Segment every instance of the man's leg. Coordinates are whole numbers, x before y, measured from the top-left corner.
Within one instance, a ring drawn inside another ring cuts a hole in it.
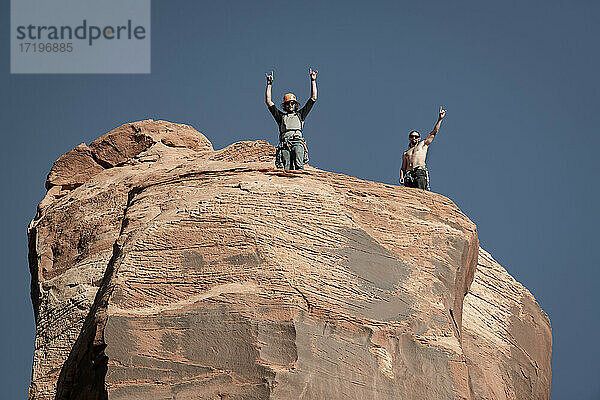
[[[422,169],[418,169],[415,173],[416,187],[420,189],[427,190],[429,190],[428,177],[427,173],[426,171]]]
[[[297,142],[292,145],[292,169],[303,169],[304,167],[304,146],[302,142]]]
[[[291,168],[291,155],[290,150],[286,147],[288,146],[283,146],[280,151],[281,153],[280,152],[281,161],[285,170],[290,170]]]

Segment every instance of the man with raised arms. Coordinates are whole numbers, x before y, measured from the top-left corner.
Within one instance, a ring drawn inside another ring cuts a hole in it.
[[[306,143],[303,136],[303,127],[305,119],[312,108],[317,98],[317,88],[316,79],[318,70],[309,69],[309,74],[311,85],[311,95],[304,106],[299,109],[299,103],[293,93],[288,93],[284,95],[282,104],[283,112],[277,108],[272,100],[271,95],[273,80],[273,72],[270,74],[265,74],[267,81],[265,99],[266,105],[273,116],[279,127],[279,143],[276,149],[276,158],[275,163],[277,167],[287,170],[300,170],[304,168],[305,161],[307,163]]]

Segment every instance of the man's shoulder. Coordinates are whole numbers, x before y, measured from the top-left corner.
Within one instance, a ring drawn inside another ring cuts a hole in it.
[[[274,104],[270,106],[269,105],[268,109],[273,115],[277,115],[282,116],[280,115],[285,114]]]

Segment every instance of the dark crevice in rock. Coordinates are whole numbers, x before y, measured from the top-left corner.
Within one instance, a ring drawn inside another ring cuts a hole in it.
[[[451,309],[449,309],[449,314],[453,323],[457,337],[459,340],[460,342],[461,336],[460,330],[454,315],[453,310]]]
[[[48,182],[46,184],[46,189],[47,191],[52,188],[60,185],[60,189],[70,191],[75,189],[82,185],[82,183],[67,184],[59,185],[52,184]],[[57,199],[64,196],[64,193],[63,195],[58,195],[54,197]]]
[[[34,313],[35,322],[37,327],[39,320],[40,296],[38,269],[38,259],[36,246],[37,238],[37,231],[33,224],[28,230],[28,258],[30,273],[31,275],[30,292]]]
[[[313,307],[312,305],[302,291],[300,291],[297,287],[290,285],[297,293],[299,293],[302,298],[306,304],[308,313],[312,313],[313,311]]]
[[[90,152],[94,161],[105,169],[108,169],[113,167],[111,164],[99,158],[98,157],[93,150]]]
[[[165,141],[165,139],[161,139],[160,143],[161,142],[164,145],[173,148],[187,148],[187,146],[183,145],[179,145],[179,146],[174,144],[170,142]]]
[[[73,190],[82,185],[81,183],[76,183],[78,184],[71,184],[61,185],[61,190]]]
[[[133,124],[129,124],[130,128],[137,134],[138,134],[143,130],[140,127],[135,124],[131,123]]]
[[[140,191],[134,187],[128,194],[127,204],[125,205],[119,234],[113,246],[113,252],[92,306],[86,318],[78,338],[73,346],[70,354],[63,366],[58,379],[55,400],[108,400],[108,395],[105,385],[105,379],[108,368],[108,358],[104,351],[107,346],[104,340],[104,328],[106,324],[106,309],[108,301],[113,289],[111,282],[118,265],[122,258],[122,236],[127,224],[127,212],[133,201],[134,196]]]
[[[457,334],[457,338],[461,341],[462,320],[462,313],[464,301],[473,281],[478,262],[479,246],[479,241],[476,229],[471,234],[470,240],[467,240],[463,247],[458,270],[457,269],[454,285],[454,297],[453,308],[450,309],[450,313],[455,326]]]

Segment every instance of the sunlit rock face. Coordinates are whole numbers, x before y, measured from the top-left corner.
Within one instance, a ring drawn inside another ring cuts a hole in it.
[[[288,172],[274,168],[275,149],[265,141],[239,142],[216,152],[207,138],[187,125],[147,120],[120,126],[88,145],[81,144],[55,161],[46,181],[47,193],[29,227],[29,256],[37,333],[29,399],[549,399],[551,332],[549,320],[530,293],[479,247],[476,226],[446,197],[429,192],[378,183],[307,167],[304,171]]]

